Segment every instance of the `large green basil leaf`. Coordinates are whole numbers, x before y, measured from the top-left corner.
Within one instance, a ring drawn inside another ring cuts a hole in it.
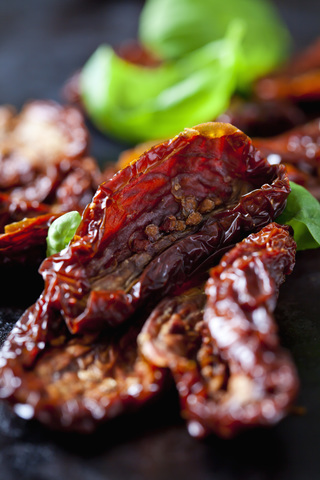
[[[168,63],[154,69],[133,65],[118,57],[110,46],[100,46],[84,67],[81,75],[80,86],[83,103],[91,119],[100,130],[122,139],[136,142],[154,139],[161,139],[171,137],[188,126],[212,120],[226,108],[236,85],[239,55],[239,46],[243,32],[238,23],[234,22],[231,26],[227,35],[224,39],[209,43],[174,62]]]
[[[224,38],[231,22],[235,19],[242,22],[245,30],[242,45],[243,52],[240,76],[240,83],[244,84],[272,69],[284,59],[288,52],[289,40],[289,34],[272,3],[267,0],[230,0],[226,1],[216,0],[147,0],[141,14],[140,20],[139,35],[142,42],[162,58],[169,59],[178,58],[189,52],[217,39]]]

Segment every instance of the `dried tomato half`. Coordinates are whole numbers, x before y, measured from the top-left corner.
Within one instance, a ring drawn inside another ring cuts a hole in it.
[[[12,404],[15,412],[20,416],[27,419],[34,418],[54,429],[73,431],[90,432],[103,421],[137,409],[154,398],[162,390],[166,375],[164,370],[151,365],[138,352],[136,339],[139,332],[139,326],[132,326],[128,331],[119,331],[110,335],[87,334],[81,337],[71,336],[61,318],[51,319],[50,325],[45,326],[34,321],[34,309],[39,308],[39,303],[27,310],[18,322],[3,346],[0,358],[0,398],[5,398]]]
[[[306,101],[320,101],[320,40],[319,38],[295,58],[283,69],[271,75],[257,81],[254,91],[257,97],[264,100],[285,99],[297,102]]]
[[[69,163],[76,159],[83,158],[88,154],[88,132],[85,126],[83,117],[79,111],[72,107],[62,106],[52,101],[33,101],[25,105],[19,115],[10,107],[0,107],[0,164],[1,168],[0,187],[2,191],[10,189],[20,196],[24,190],[24,199],[43,201],[49,194],[60,176],[70,168]],[[31,192],[31,186],[37,183],[38,188]],[[43,178],[42,185],[39,178]]]
[[[295,243],[287,226],[280,226],[273,223],[242,241],[223,257],[219,265],[211,270],[211,276],[206,286],[207,302],[203,291],[191,290],[178,297],[163,300],[151,314],[138,338],[140,349],[149,362],[160,367],[171,369],[180,397],[182,413],[187,420],[190,434],[199,437],[214,432],[224,437],[229,437],[246,427],[257,425],[268,425],[277,422],[286,414],[294,399],[298,388],[298,381],[294,366],[288,353],[280,346],[273,314],[275,308],[279,285],[284,281],[285,274],[291,273],[295,260]]]
[[[95,159],[87,156],[89,140],[83,117],[79,111],[73,107],[63,106],[51,101],[33,101],[25,105],[20,114],[16,114],[12,107],[0,107],[0,233],[0,263],[24,263],[26,259],[37,267],[45,256],[45,242],[48,226],[43,218],[29,222],[24,222],[7,228],[15,230],[15,236],[2,233],[9,224],[39,215],[50,214],[52,218],[60,213],[75,210],[81,212],[92,199],[94,192],[103,179]],[[39,255],[35,256],[32,249],[37,246]],[[33,236],[31,222],[36,228]],[[10,241],[15,243],[9,247]],[[40,225],[43,229],[40,235]]]
[[[45,282],[43,297],[46,303],[44,315],[50,315],[61,311],[69,329],[73,333],[98,330],[107,326],[119,325],[133,314],[140,306],[152,305],[184,282],[191,275],[207,266],[222,249],[238,240],[250,232],[272,221],[283,209],[290,190],[284,166],[269,164],[254,147],[247,136],[231,125],[218,123],[208,123],[186,130],[176,137],[146,151],[139,159],[122,170],[109,181],[101,185],[93,199],[86,209],[76,234],[68,249],[45,260],[40,270]]]
[[[271,163],[275,161],[284,163],[287,167],[289,179],[303,185],[315,196],[320,200],[320,118],[319,118],[274,137],[266,138],[258,138],[253,140],[254,144]]]

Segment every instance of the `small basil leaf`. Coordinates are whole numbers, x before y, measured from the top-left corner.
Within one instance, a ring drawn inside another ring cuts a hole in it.
[[[81,219],[81,215],[76,211],[72,211],[65,214],[55,220],[50,226],[48,232],[47,239],[47,256],[50,256],[61,251],[61,250],[67,246],[73,237],[80,223]]]
[[[294,230],[294,237],[297,244],[297,250],[302,250],[318,248],[320,245],[320,203],[303,187],[292,182],[290,182],[291,192],[288,198],[286,207],[284,211],[276,220],[279,224],[288,224],[292,226]]]

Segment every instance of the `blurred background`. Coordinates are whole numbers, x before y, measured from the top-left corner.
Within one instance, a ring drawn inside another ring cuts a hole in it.
[[[101,0],[1,0],[0,5],[0,60],[1,64],[0,85],[0,103],[11,103],[19,107],[29,98],[46,98],[61,99],[60,93],[62,85],[73,72],[79,69],[101,43],[117,45],[125,40],[135,38],[137,33],[138,17],[144,3],[143,0],[119,0],[115,1]],[[298,49],[308,45],[319,33],[320,2],[316,0],[277,0],[275,3],[294,38],[294,47]]]
[[[1,64],[0,85],[0,104],[12,104],[19,108],[29,99],[47,98],[61,101],[61,89],[68,78],[76,71],[80,69],[91,55],[102,42],[116,46],[128,39],[136,38],[139,15],[144,3],[142,0],[119,0],[115,1],[99,0],[9,0],[3,0],[0,4],[0,60]],[[299,50],[311,43],[319,34],[320,0],[277,0],[276,5],[294,40],[293,49]],[[106,140],[94,130],[93,154],[104,161],[114,160],[122,148],[121,144],[113,140]]]

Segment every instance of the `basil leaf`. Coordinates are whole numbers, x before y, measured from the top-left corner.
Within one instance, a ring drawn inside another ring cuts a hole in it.
[[[50,256],[61,251],[61,250],[67,246],[73,237],[80,223],[81,219],[81,215],[76,211],[72,211],[65,214],[58,218],[50,225],[46,241],[47,241],[47,256]]]
[[[320,245],[320,203],[303,187],[290,181],[291,193],[289,194],[286,207],[284,211],[276,220],[279,224],[288,224],[292,226],[294,230],[294,238],[297,244],[297,250],[302,250],[318,248]]]
[[[119,138],[136,142],[171,137],[188,126],[209,121],[225,109],[235,88],[239,46],[242,31],[236,21],[231,27],[226,38],[207,44],[175,62],[168,63],[154,69],[150,69],[131,64],[118,57],[110,46],[101,46],[92,56],[82,70],[80,85],[82,100],[93,123],[103,132],[110,133]]]
[[[226,2],[219,0],[147,0],[140,16],[139,35],[143,43],[162,58],[169,59],[178,58],[210,42],[224,37],[231,23],[235,19],[242,22],[245,32],[242,44],[243,51],[240,78],[240,83],[246,83],[271,70],[283,60],[287,55],[290,42],[289,34],[272,3],[267,0],[230,0]]]

